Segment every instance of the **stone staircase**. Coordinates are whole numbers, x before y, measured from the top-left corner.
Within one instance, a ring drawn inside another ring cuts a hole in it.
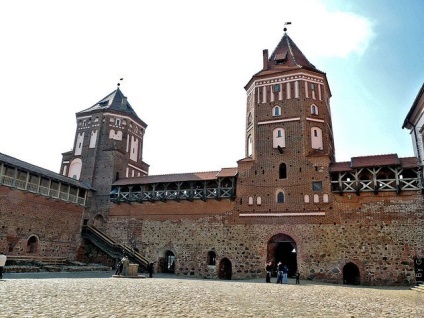
[[[111,257],[116,259],[120,259],[125,253],[130,260],[135,263],[139,264],[139,268],[146,270],[149,262],[146,258],[139,253],[133,250],[131,247],[124,245],[118,243],[114,240],[98,229],[92,226],[84,225],[82,228],[81,234],[82,238],[90,240],[93,244],[103,251]]]

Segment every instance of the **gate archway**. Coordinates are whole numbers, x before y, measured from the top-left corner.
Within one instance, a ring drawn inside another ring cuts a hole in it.
[[[282,264],[287,266],[289,270],[288,275],[289,277],[293,277],[296,273],[298,268],[297,261],[297,248],[296,243],[293,238],[288,235],[281,233],[275,235],[268,241],[267,248],[267,262],[271,261],[274,271],[273,270],[274,277],[278,262],[282,262]]]
[[[360,272],[358,266],[351,262],[348,262],[343,268],[343,282],[344,284],[353,285],[359,285],[360,283]]]
[[[222,279],[231,280],[232,276],[232,265],[231,261],[227,258],[222,258],[219,264],[218,278]]]
[[[164,252],[164,257],[160,258],[159,263],[160,261],[160,266],[162,274],[163,273],[175,273],[175,263],[176,259],[175,255],[172,251],[168,250]]]

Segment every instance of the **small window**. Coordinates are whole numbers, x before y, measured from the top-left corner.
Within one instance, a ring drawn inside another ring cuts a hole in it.
[[[309,195],[304,195],[304,201],[305,203],[309,203],[310,201]]]
[[[322,191],[322,181],[316,181],[312,182],[312,190],[315,191]]]
[[[324,203],[328,203],[329,201],[329,199],[328,194],[323,194],[323,201]]]
[[[315,89],[315,84],[313,83],[311,83],[311,90],[314,91]]]
[[[116,119],[115,124],[116,126],[120,126],[121,124],[121,120],[120,119]]]
[[[278,130],[277,133],[277,138],[283,137],[282,136],[282,130]]]
[[[279,84],[275,84],[273,87],[273,92],[276,93],[280,91],[280,85]]]
[[[318,137],[318,132],[315,128],[314,131],[314,137]]]
[[[319,203],[319,195],[318,194],[314,194],[314,203]]]
[[[250,196],[248,199],[248,205],[253,205],[253,197]]]
[[[273,108],[272,115],[275,116],[280,116],[281,114],[281,108],[280,106],[276,106]]]
[[[277,203],[284,203],[285,201],[285,197],[284,192],[279,192],[277,195]]]
[[[261,204],[261,198],[262,197],[258,196],[256,201],[258,202],[256,202],[259,207]]]
[[[318,107],[316,105],[312,105],[311,108],[311,114],[316,115],[318,115]]]
[[[208,251],[207,258],[207,264],[210,266],[215,266],[216,264],[216,253],[213,251]]]
[[[287,177],[286,165],[285,163],[281,163],[279,167],[279,179],[286,179]]]

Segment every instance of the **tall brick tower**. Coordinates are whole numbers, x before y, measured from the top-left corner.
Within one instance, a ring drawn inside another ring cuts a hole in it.
[[[124,177],[137,177],[147,175],[149,166],[143,160],[143,137],[147,126],[137,115],[118,86],[118,88],[91,107],[76,114],[77,126],[73,150],[62,154],[61,174],[83,181],[95,189],[95,194],[90,205],[93,214],[106,212],[109,205],[109,194],[111,190],[111,184],[118,179]]]
[[[254,75],[245,87],[247,94],[246,125],[246,158],[239,161],[239,173],[237,191],[239,197],[238,208],[240,215],[264,216],[292,213],[308,215],[320,215],[322,204],[328,204],[331,200],[329,169],[330,163],[335,160],[335,154],[330,107],[331,94],[325,73],[317,69],[303,54],[286,32],[272,54],[268,57],[268,50],[263,50],[263,69]]]

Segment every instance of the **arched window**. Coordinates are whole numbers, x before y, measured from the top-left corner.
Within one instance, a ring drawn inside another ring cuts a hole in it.
[[[259,195],[256,199],[256,202],[259,207],[261,204],[261,198]]]
[[[304,201],[305,203],[309,203],[310,201],[309,195],[304,195]]]
[[[283,128],[275,128],[273,131],[273,148],[278,148],[278,146],[285,148],[285,132]]]
[[[328,194],[323,194],[323,201],[324,203],[328,203],[329,201],[329,199]]]
[[[285,196],[284,192],[281,191],[277,193],[277,203],[284,203],[285,201]]]
[[[316,127],[312,127],[311,130],[311,145],[313,149],[317,149],[322,150],[323,148],[322,131],[320,128]]]
[[[253,140],[252,135],[249,135],[248,138],[248,143],[247,147],[248,147],[247,151],[247,155],[250,156],[252,156],[253,148]]]
[[[82,167],[82,163],[81,159],[77,158],[71,162],[68,174],[69,177],[74,179],[79,180]]]
[[[279,106],[275,106],[272,110],[272,115],[275,116],[280,116],[281,114],[281,107]]]
[[[279,167],[279,179],[283,179],[287,178],[287,172],[286,165],[285,163],[281,163]]]
[[[253,205],[253,198],[251,195],[248,199],[248,205]]]
[[[318,203],[319,201],[319,195],[318,194],[314,194],[314,203]]]
[[[213,251],[208,251],[207,258],[207,265],[211,266],[215,266],[216,264],[216,253]]]
[[[317,106],[313,104],[311,107],[311,114],[316,115],[318,115],[318,108]]]

